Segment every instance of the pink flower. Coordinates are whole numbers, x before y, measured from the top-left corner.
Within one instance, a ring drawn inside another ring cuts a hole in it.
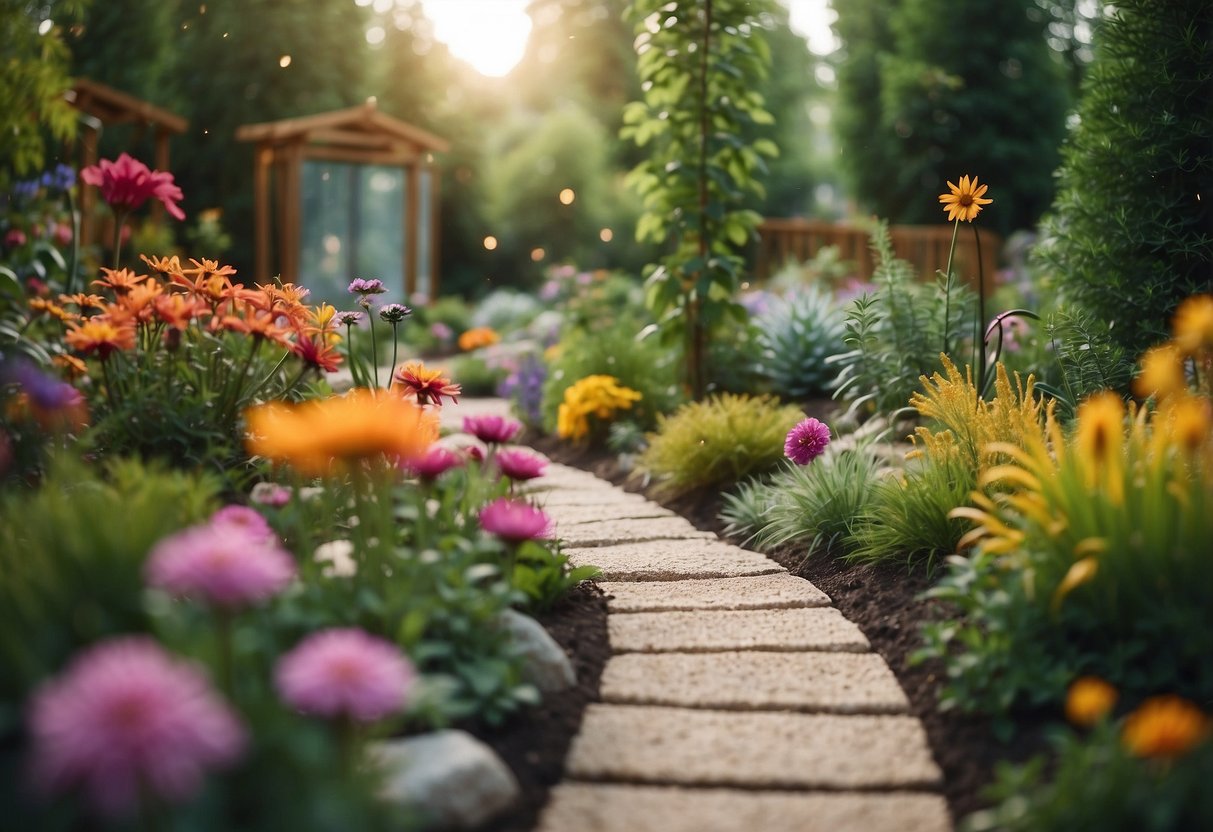
[[[24,232],[19,229],[13,228],[8,231],[4,238],[4,243],[6,247],[15,248],[26,244],[27,238]]]
[[[538,478],[544,474],[547,464],[546,460],[523,449],[514,448],[502,450],[497,453],[495,460],[502,473],[511,480],[522,481]]]
[[[420,458],[407,461],[405,467],[409,472],[428,481],[432,481],[447,471],[463,465],[465,460],[461,455],[445,447],[438,445],[434,445]]]
[[[300,712],[325,717],[348,717],[361,722],[372,722],[399,711],[405,704],[415,676],[412,666],[396,646],[359,629],[326,629],[307,637],[278,661],[275,671],[276,688],[284,702]]]
[[[828,426],[814,418],[806,418],[795,426],[787,435],[785,443],[785,456],[798,465],[806,465],[823,453],[830,440],[830,432]]]
[[[177,203],[183,199],[182,191],[175,183],[172,173],[151,170],[143,163],[122,152],[116,161],[103,160],[97,165],[87,167],[80,171],[80,179],[87,184],[99,187],[103,198],[111,207],[126,211],[136,210],[152,197],[161,201],[168,213],[178,220],[185,220],[185,215]]]
[[[527,540],[548,539],[552,536],[551,520],[543,511],[524,502],[499,497],[484,507],[479,514],[480,525],[486,531],[512,543],[519,543]]]
[[[255,503],[275,508],[281,508],[291,501],[293,491],[291,487],[269,482],[264,482],[255,484],[249,497]]]
[[[216,511],[210,518],[210,524],[227,524],[242,530],[255,539],[266,541],[275,541],[275,534],[264,516],[252,508],[233,504],[224,507]]]
[[[465,416],[463,420],[463,430],[488,444],[501,444],[509,441],[515,437],[521,429],[521,423],[503,416],[491,414],[476,416]]]
[[[282,591],[294,577],[296,570],[294,560],[272,537],[260,535],[239,523],[220,521],[187,529],[160,541],[153,550],[145,567],[145,575],[149,584],[176,595],[194,597],[219,607],[240,607],[257,603]]]
[[[162,800],[181,803],[199,791],[205,770],[233,763],[245,745],[245,732],[230,708],[210,687],[204,675],[197,668],[173,658],[149,638],[131,637],[104,642],[75,657],[64,672],[37,690],[30,706],[29,725],[36,784],[52,794],[80,786],[96,809],[110,816],[133,815],[145,790]]]

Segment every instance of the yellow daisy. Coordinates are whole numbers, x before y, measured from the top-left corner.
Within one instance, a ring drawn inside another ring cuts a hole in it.
[[[970,222],[981,212],[982,206],[992,203],[992,199],[982,198],[988,189],[988,185],[978,185],[977,177],[973,177],[971,181],[969,176],[965,175],[959,179],[959,185],[947,182],[950,192],[939,196],[939,200],[943,205],[948,214],[948,220],[953,221],[958,219]]]

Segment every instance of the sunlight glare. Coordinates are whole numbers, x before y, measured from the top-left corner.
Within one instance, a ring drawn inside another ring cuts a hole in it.
[[[532,23],[525,11],[528,0],[423,0],[424,13],[433,22],[435,38],[446,43],[453,55],[463,60],[484,75],[498,77],[508,74],[523,56]]]

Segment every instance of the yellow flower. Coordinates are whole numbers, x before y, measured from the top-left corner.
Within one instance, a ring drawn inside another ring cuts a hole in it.
[[[971,179],[966,175],[959,179],[959,185],[955,185],[950,181],[946,182],[951,192],[940,195],[939,199],[948,215],[948,221],[963,220],[970,223],[980,212],[983,206],[992,203],[993,199],[986,199],[982,198],[988,189],[988,185],[978,185],[977,176]]]
[[[1207,398],[1185,395],[1171,400],[1156,414],[1156,429],[1158,420],[1162,420],[1165,425],[1167,438],[1172,445],[1189,454],[1195,453],[1208,441],[1213,430],[1213,406]]]
[[[1175,758],[1183,755],[1208,735],[1210,726],[1208,717],[1192,703],[1172,694],[1149,698],[1126,719],[1122,733],[1122,740],[1127,748],[1136,756],[1149,758]]]
[[[1181,351],[1186,355],[1190,355],[1201,349],[1213,349],[1213,295],[1195,295],[1182,302],[1178,308],[1173,323],[1174,340]]]
[[[488,346],[500,342],[500,337],[496,331],[488,327],[478,327],[466,331],[459,336],[458,344],[462,351],[469,351]]]
[[[1122,399],[1114,392],[1106,391],[1092,396],[1079,405],[1077,414],[1078,428],[1076,441],[1079,452],[1089,461],[1101,466],[1120,456],[1123,439],[1125,409]]]
[[[630,409],[634,402],[641,400],[643,394],[619,384],[614,377],[606,375],[592,375],[581,379],[565,390],[563,402],[558,410],[557,434],[562,438],[577,440],[584,438],[590,431],[588,417],[592,415],[601,420],[610,420],[617,410]]]
[[[1176,345],[1168,343],[1151,349],[1144,354],[1141,363],[1141,372],[1133,382],[1134,393],[1140,398],[1147,398],[1152,395],[1160,399],[1187,390],[1187,383],[1184,372],[1182,355]]]
[[[298,405],[271,403],[254,407],[245,413],[249,433],[246,443],[249,452],[279,463],[285,463],[306,475],[322,475],[333,466],[369,459],[411,459],[422,455],[438,437],[438,417],[412,402],[390,393],[381,393],[359,388],[346,395],[311,401]]]
[[[1065,705],[1065,715],[1070,722],[1081,727],[1090,727],[1103,720],[1111,711],[1118,697],[1117,690],[1103,680],[1095,677],[1085,676],[1074,681],[1069,689]]]

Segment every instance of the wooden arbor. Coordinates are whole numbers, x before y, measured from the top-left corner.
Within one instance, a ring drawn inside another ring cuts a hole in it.
[[[65,96],[67,101],[90,119],[83,119],[79,168],[98,164],[98,137],[104,126],[127,123],[135,125],[137,138],[149,128],[153,131],[154,149],[153,169],[169,171],[169,138],[186,132],[188,122],[183,118],[104,84],[85,78],[77,78]],[[94,212],[97,190],[91,187],[81,187],[81,241],[86,244],[95,240]],[[152,207],[152,216],[158,218],[164,209],[156,201]]]
[[[236,131],[237,140],[256,143],[254,165],[255,211],[255,279],[264,283],[276,272],[286,280],[298,279],[301,242],[302,168],[306,161],[317,160],[367,165],[398,166],[404,169],[403,252],[404,289],[407,297],[417,290],[421,234],[430,235],[431,295],[437,287],[437,215],[439,178],[433,170],[433,152],[447,152],[450,144],[440,137],[379,112],[373,98],[360,106],[304,117],[243,126]],[[276,194],[277,269],[271,269],[270,240],[271,236],[270,195],[272,170]],[[430,171],[430,228],[421,229],[421,172]]]

